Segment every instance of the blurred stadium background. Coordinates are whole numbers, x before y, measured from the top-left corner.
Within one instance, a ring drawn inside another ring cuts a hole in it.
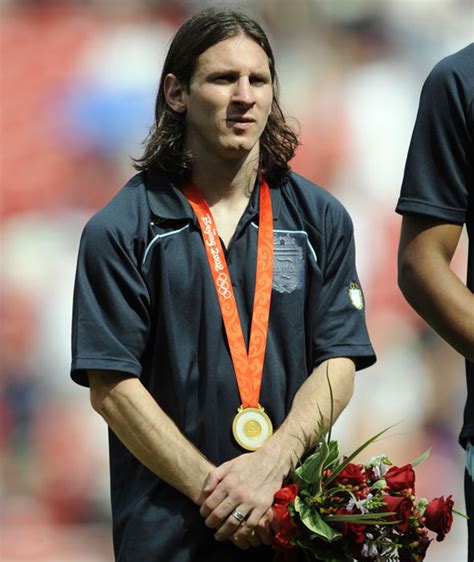
[[[406,305],[396,285],[396,256],[400,219],[394,212],[422,82],[436,61],[474,40],[474,5],[471,0],[264,0],[219,3],[200,0],[130,0],[1,1],[1,173],[0,472],[0,559],[6,562],[106,562],[112,560],[106,427],[89,406],[88,393],[69,380],[71,299],[79,235],[87,219],[113,195],[133,172],[129,155],[136,155],[152,121],[154,99],[164,54],[179,23],[194,10],[211,5],[244,8],[260,21],[269,33],[277,59],[283,104],[301,133],[302,144],[292,167],[331,191],[346,205],[355,223],[360,278],[365,289],[369,329],[380,361],[358,376],[355,397],[337,425],[337,435],[345,452],[389,424],[403,422],[364,456],[385,452],[401,466],[431,446],[431,456],[417,471],[417,495],[429,497],[452,494],[459,509],[464,509],[462,488],[464,456],[457,442],[465,396],[464,361],[435,335]],[[427,561],[465,561],[466,523],[458,517],[445,541],[430,548]],[[467,244],[465,238],[454,262],[459,273],[464,279]]]

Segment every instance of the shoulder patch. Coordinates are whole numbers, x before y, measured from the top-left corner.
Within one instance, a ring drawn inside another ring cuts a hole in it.
[[[358,282],[354,281],[350,283],[348,290],[349,297],[352,304],[356,309],[361,310],[364,308],[364,300],[362,291]]]

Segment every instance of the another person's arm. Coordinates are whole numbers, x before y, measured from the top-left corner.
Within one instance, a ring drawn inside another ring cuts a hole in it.
[[[473,167],[472,157],[473,143],[473,115],[472,111],[473,73],[472,51],[469,47],[441,60],[431,71],[422,88],[417,116],[408,153],[397,212],[404,215],[399,250],[399,285],[408,302],[443,338],[468,359],[474,360],[474,295],[451,269],[450,264],[464,224],[470,220]]]
[[[296,394],[290,412],[278,431],[257,451],[240,456],[212,470],[204,492],[212,492],[201,507],[201,513],[206,519],[208,527],[217,528],[216,538],[223,541],[234,533],[237,542],[259,524],[264,525],[261,519],[273,502],[274,493],[280,488],[285,477],[301,456],[317,440],[319,424],[322,415],[326,427],[329,421],[331,406],[330,393],[326,373],[329,364],[328,371],[334,398],[334,420],[342,411],[352,397],[355,366],[352,360],[345,358],[334,358],[320,364],[311,374]],[[238,521],[229,516],[236,509],[249,517],[237,531]]]
[[[398,274],[399,286],[408,302],[433,329],[467,359],[474,362],[474,295],[451,269],[450,264],[458,243],[463,228],[459,225],[446,223],[440,220],[421,215],[406,215],[403,219],[398,261]]]
[[[104,419],[115,434],[142,464],[166,482],[184,494],[200,506],[205,498],[203,487],[213,465],[183,435],[174,423],[159,406],[137,377],[119,373],[92,370],[88,372],[91,391],[91,402],[93,407]]]

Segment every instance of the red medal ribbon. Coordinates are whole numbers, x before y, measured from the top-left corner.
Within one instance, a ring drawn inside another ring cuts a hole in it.
[[[229,272],[224,253],[213,217],[205,198],[193,184],[188,184],[183,188],[183,192],[194,211],[200,224],[207,256],[221,310],[238,386],[243,407],[258,407],[268,329],[268,325],[272,286],[273,264],[273,218],[269,186],[262,176],[260,187],[260,213],[258,237],[256,279],[248,355],[244,339],[237,305]]]

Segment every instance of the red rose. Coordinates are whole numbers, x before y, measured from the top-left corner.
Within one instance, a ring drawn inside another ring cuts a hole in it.
[[[400,532],[406,532],[409,524],[409,519],[412,509],[412,501],[410,498],[403,496],[393,496],[387,495],[383,496],[382,500],[386,505],[386,509],[382,511],[395,512],[395,515],[390,516],[387,520],[392,521],[399,520],[400,522],[396,526]]]
[[[282,504],[274,504],[273,507],[273,511],[279,523],[285,518],[287,513],[288,513],[288,510],[286,506]]]
[[[298,531],[297,525],[289,514],[287,507],[281,504],[277,504],[272,507],[278,520],[279,528],[274,537],[274,548],[278,550],[290,550],[294,546],[290,544],[290,540],[295,537]]]
[[[298,488],[296,484],[291,485],[283,488],[278,491],[274,496],[275,503],[279,504],[286,505],[295,499],[298,494]]]
[[[366,525],[353,523],[345,523],[346,528],[342,531],[344,535],[348,536],[351,541],[359,544],[364,543],[366,539],[365,535]]]
[[[399,467],[392,466],[386,473],[384,477],[389,487],[392,492],[397,492],[405,490],[411,488],[414,494],[415,480],[415,473],[410,463],[404,466],[399,468]]]
[[[348,537],[349,541],[355,543],[359,544],[365,542],[366,538],[365,535],[366,525],[357,523],[352,523],[344,521],[334,521],[332,524],[339,529],[344,536]],[[335,515],[342,515],[353,514],[353,512],[349,512],[344,508],[339,508],[335,513]]]
[[[379,479],[375,474],[374,468],[370,467],[365,469],[365,475],[366,481],[369,486],[378,481]]]
[[[446,534],[450,531],[453,519],[452,510],[454,503],[451,498],[453,497],[450,494],[445,500],[443,495],[442,497],[433,499],[427,506],[424,514],[426,527],[437,534],[436,540],[440,541],[444,540]]]
[[[366,480],[365,476],[361,471],[361,465],[357,465],[350,462],[337,476],[334,481],[337,483],[348,483],[354,485],[362,485]]]
[[[273,507],[274,513],[278,521],[279,529],[276,533],[274,539],[274,548],[281,551],[290,550],[293,546],[289,544],[290,540],[296,536],[298,529],[297,525],[288,512],[287,505],[295,499],[298,494],[298,488],[296,484],[292,484],[279,490],[274,497],[275,501]]]

